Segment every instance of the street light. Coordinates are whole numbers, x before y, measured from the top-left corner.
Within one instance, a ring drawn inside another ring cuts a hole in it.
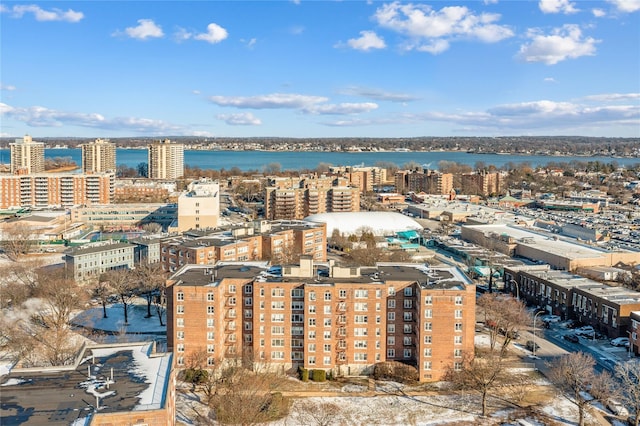
[[[535,358],[536,354],[536,322],[538,315],[539,315],[545,312],[546,311],[539,311],[534,315],[533,328],[533,355]]]
[[[510,278],[510,282],[512,286],[515,286],[517,297],[518,302],[519,300],[519,288],[518,284],[515,280],[511,279]]]
[[[632,334],[631,330],[627,330],[627,332],[629,335],[629,343],[628,358],[631,358],[632,354]]]

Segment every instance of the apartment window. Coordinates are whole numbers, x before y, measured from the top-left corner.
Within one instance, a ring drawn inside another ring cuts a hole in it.
[[[315,352],[316,348],[316,344],[315,343],[312,343],[308,344],[308,351],[311,352]]]
[[[405,287],[404,290],[404,296],[406,296],[411,297],[413,294],[412,287]]]
[[[177,346],[177,352],[181,353],[184,352],[184,343],[178,343]]]
[[[263,300],[261,300],[259,304],[259,308],[261,309],[265,309],[265,301]]]
[[[207,332],[207,340],[214,340],[214,332]]]
[[[409,336],[405,336],[403,339],[403,345],[408,346],[412,344],[412,338]]]
[[[282,288],[274,288],[271,293],[272,297],[284,297],[285,294],[285,290]]]
[[[395,357],[395,349],[387,349],[387,356],[388,358],[392,358]]]
[[[324,296],[324,300],[327,301],[331,301],[331,293],[329,291],[325,291]]]
[[[411,358],[412,354],[412,353],[411,349],[404,349],[403,352],[403,357],[406,358]]]
[[[259,326],[259,331],[260,335],[264,335],[265,331],[265,326]]]
[[[354,310],[357,311],[361,311],[359,312],[366,311],[364,312],[368,311],[368,304],[366,303],[355,303],[354,306]]]
[[[283,314],[271,314],[271,321],[274,322],[284,322],[285,315]]]
[[[184,312],[184,305],[177,305],[176,308],[177,313],[179,314],[183,314]]]
[[[461,344],[462,344],[462,336],[454,336],[454,344],[458,345]]]
[[[274,347],[284,347],[284,339],[271,339],[271,346]]]
[[[304,333],[304,327],[296,326],[291,328],[291,334],[294,335],[303,335]]]
[[[463,368],[463,363],[461,362],[454,362],[454,370],[457,371],[461,371]]]
[[[324,366],[325,365],[330,365],[331,363],[331,357],[329,356],[325,356],[323,359]]]
[[[423,364],[423,369],[428,371],[432,369],[432,362],[430,361],[424,361]]]
[[[283,310],[285,307],[285,302],[283,301],[272,301],[271,304],[271,309],[274,310]]]
[[[462,318],[462,310],[455,310],[454,315],[455,318],[458,319]]]
[[[245,309],[244,312],[244,318],[252,318],[252,310],[250,309]]]
[[[315,365],[316,361],[316,360],[315,356],[309,356],[308,359],[309,364],[311,365]]]
[[[315,339],[316,335],[316,331],[314,330],[312,330],[308,332],[308,338],[311,340]]]
[[[304,303],[301,301],[292,301],[291,304],[291,309],[294,310],[303,310],[304,308]]]
[[[310,318],[308,319],[309,323],[309,326],[315,326],[316,324],[316,319],[314,318]]]
[[[309,292],[309,300],[311,301],[315,301],[316,299],[316,295],[314,291],[310,291],[312,292]]]
[[[265,320],[265,314],[261,313],[259,315],[259,320],[260,322],[264,322]]]
[[[433,300],[432,295],[431,297],[430,295],[425,297],[425,305],[431,305],[433,304]]]
[[[425,326],[424,327],[425,331],[431,331],[432,329],[432,323],[430,322],[424,322]]]
[[[462,349],[454,349],[454,357],[458,358],[461,357],[462,357]]]
[[[292,289],[292,297],[296,298],[300,298],[304,297],[304,290],[302,289]]]
[[[355,315],[355,323],[358,324],[367,323],[368,321],[368,317],[365,315]]]
[[[462,331],[463,327],[462,328],[462,323],[455,323],[455,331]]]
[[[184,301],[184,293],[182,292],[178,292],[176,295],[176,300],[179,301]]]
[[[387,324],[387,333],[395,333],[395,324]]]
[[[214,344],[208,344],[207,347],[207,353],[214,353]]]
[[[413,318],[412,312],[403,312],[403,317],[404,321],[412,321],[412,316]]]
[[[403,324],[403,333],[408,334],[412,333],[413,331],[413,329],[412,324]]]
[[[252,306],[252,298],[250,297],[245,297],[244,300],[244,305],[247,306]]]
[[[404,308],[407,309],[411,309],[412,307],[412,300],[410,299],[405,299],[403,303]]]
[[[324,344],[323,347],[324,352],[330,352],[331,350],[331,344]]]
[[[427,357],[431,357],[432,355],[432,349],[430,348],[425,348],[424,351],[424,356]]]
[[[343,299],[346,298],[347,294],[347,291],[343,289],[339,290],[339,298]]]
[[[228,292],[231,293],[235,293],[236,291],[236,285],[232,284],[228,285]]]
[[[183,327],[184,325],[184,318],[178,318],[177,317],[176,322],[177,327]]]
[[[207,314],[214,314],[214,306],[207,306]]]
[[[304,315],[302,314],[291,314],[292,322],[303,322],[304,320]]]
[[[262,298],[263,297],[265,296],[265,290],[264,288],[260,288],[259,294]]]
[[[376,318],[376,324],[380,324],[381,322],[381,317],[380,315],[376,315],[375,320]]]
[[[367,336],[367,328],[354,328],[354,335],[357,336]]]
[[[246,334],[244,337],[245,343],[251,343],[252,341],[252,335],[250,334]]]
[[[250,284],[246,284],[244,288],[244,293],[247,294],[252,294],[252,285]]]
[[[367,341],[365,340],[358,340],[354,341],[354,347],[357,349],[363,349],[367,348]]]
[[[284,326],[272,326],[271,329],[271,333],[274,335],[284,335],[285,330]]]
[[[432,309],[426,309],[424,310],[425,314],[425,318],[432,318],[433,314],[433,313]]]
[[[389,345],[390,346],[395,345],[395,336],[387,336],[387,345]]]
[[[367,298],[368,296],[368,290],[358,289],[360,290],[355,290],[355,298]]]
[[[388,312],[387,315],[388,317],[388,321],[395,321],[395,312]]]
[[[214,319],[212,318],[207,318],[207,327],[210,328],[214,327]]]
[[[324,327],[330,327],[331,325],[331,319],[329,318],[325,318],[324,321]]]
[[[331,313],[331,306],[329,305],[325,305],[323,311],[324,309],[324,314],[326,315],[330,315]]]
[[[456,296],[455,299],[455,305],[462,305],[463,303],[463,297],[461,296]]]
[[[309,305],[309,309],[308,309],[310,314],[315,314],[316,312],[316,306],[314,305]]]
[[[207,293],[207,301],[211,302],[214,301],[214,294],[212,293]]]
[[[233,306],[237,305],[236,304],[236,297],[228,297],[227,301],[228,305]]]
[[[323,334],[323,338],[326,340],[332,339],[331,338],[331,331],[329,330],[325,330]]]
[[[283,360],[284,358],[284,352],[282,351],[272,351],[271,354],[271,359],[274,360]]]
[[[177,331],[176,334],[177,339],[179,340],[183,340],[185,335],[184,331]]]
[[[354,361],[359,362],[367,361],[367,353],[355,353],[354,356]]]
[[[396,292],[395,293],[395,288],[393,287],[389,287],[388,290],[388,296],[395,296]]]

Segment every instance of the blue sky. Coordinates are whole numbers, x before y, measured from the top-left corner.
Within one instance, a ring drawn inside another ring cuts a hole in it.
[[[407,2],[365,1],[299,1],[143,1],[1,2],[0,7],[0,137],[69,137],[179,136],[244,137],[396,137],[441,136],[572,135],[620,137],[640,137],[640,0],[571,1],[567,0],[509,1],[504,0]]]

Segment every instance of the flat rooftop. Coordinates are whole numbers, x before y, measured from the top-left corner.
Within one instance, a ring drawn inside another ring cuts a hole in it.
[[[165,394],[171,367],[171,354],[152,355],[152,343],[92,347],[85,350],[76,366],[58,369],[52,368],[12,370],[8,375],[0,377],[0,423],[8,425],[57,425],[86,424],[80,420],[86,419],[95,413],[128,412],[163,408],[166,398]]]

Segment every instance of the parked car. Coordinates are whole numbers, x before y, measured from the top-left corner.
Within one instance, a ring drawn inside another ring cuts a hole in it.
[[[572,334],[567,334],[563,336],[564,339],[570,342],[575,343],[579,343],[579,338],[576,334],[570,333]]]
[[[527,341],[525,346],[527,350],[532,351],[532,352],[539,349],[539,345],[531,340],[530,340],[528,341]]]
[[[618,347],[618,346],[622,346],[629,347],[630,342],[628,337],[619,337],[611,340],[611,345]]]
[[[575,333],[578,335],[582,336],[586,336],[593,337],[595,334],[595,329],[591,326],[585,326],[575,329]]]
[[[561,319],[561,317],[557,315],[544,315],[546,316],[542,316],[541,319],[544,323],[556,323],[560,321]]]
[[[608,399],[606,404],[606,408],[611,411],[611,412],[617,416],[623,417],[627,417],[629,416],[629,412],[625,406],[621,403],[613,399]]]

